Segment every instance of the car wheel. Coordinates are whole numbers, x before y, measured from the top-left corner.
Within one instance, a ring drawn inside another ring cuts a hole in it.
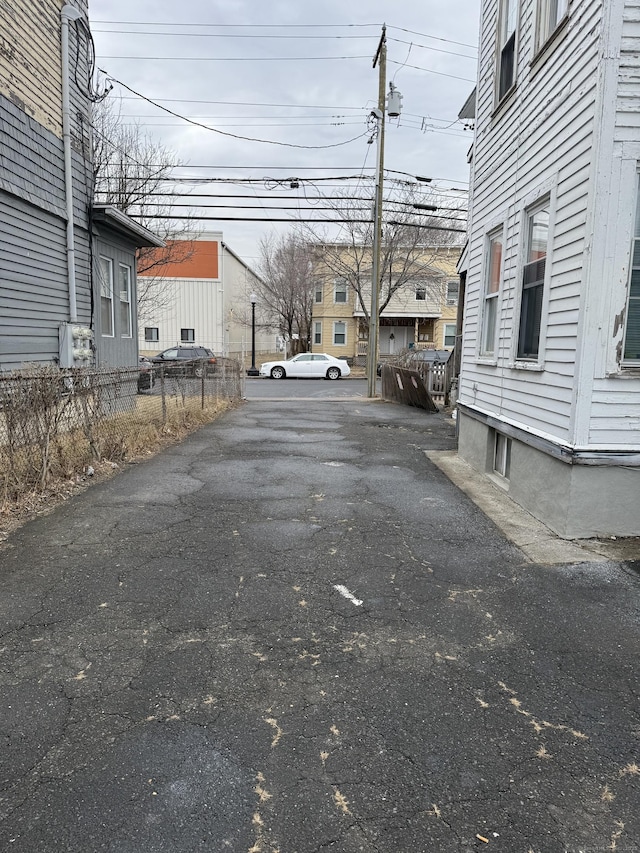
[[[270,374],[272,379],[284,379],[286,376],[285,369],[279,366],[275,366],[277,367],[272,368]]]
[[[194,370],[194,374],[196,378],[202,378],[204,374],[204,368],[201,366],[196,366]]]
[[[340,379],[341,374],[341,370],[337,367],[333,366],[328,369],[326,375],[327,379],[334,380]]]

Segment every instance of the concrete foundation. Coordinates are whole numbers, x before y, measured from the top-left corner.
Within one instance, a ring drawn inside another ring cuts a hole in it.
[[[496,474],[493,469],[496,430],[459,410],[459,456],[472,467],[486,474],[501,485],[512,499],[560,536],[567,539],[580,538],[640,535],[640,468],[611,465],[588,465],[570,464],[554,457],[515,438],[511,438],[509,475],[506,479]]]

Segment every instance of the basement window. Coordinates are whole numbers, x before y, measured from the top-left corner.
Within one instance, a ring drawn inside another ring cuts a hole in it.
[[[508,480],[510,476],[511,444],[511,439],[504,435],[496,431],[495,435],[493,461],[493,472]]]

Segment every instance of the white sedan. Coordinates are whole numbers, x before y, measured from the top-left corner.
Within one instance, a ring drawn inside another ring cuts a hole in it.
[[[346,361],[323,353],[301,353],[288,360],[267,362],[262,364],[260,368],[260,375],[270,377],[274,379],[295,378],[324,378],[336,380],[343,376],[349,376],[350,369]]]

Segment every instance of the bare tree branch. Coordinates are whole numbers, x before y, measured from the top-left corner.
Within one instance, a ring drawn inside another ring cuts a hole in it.
[[[95,105],[92,118],[95,190],[95,201],[112,205],[129,215],[167,242],[166,249],[140,249],[138,259],[138,316],[140,325],[168,307],[173,298],[173,285],[158,275],[148,275],[155,270],[159,271],[165,265],[185,262],[193,255],[190,243],[199,232],[190,220],[184,223],[169,218],[165,219],[147,218],[146,213],[169,217],[173,208],[170,195],[166,204],[148,209],[157,192],[173,192],[171,176],[175,167],[181,164],[174,152],[157,142],[136,123],[127,125],[123,120],[120,101],[108,99]]]

